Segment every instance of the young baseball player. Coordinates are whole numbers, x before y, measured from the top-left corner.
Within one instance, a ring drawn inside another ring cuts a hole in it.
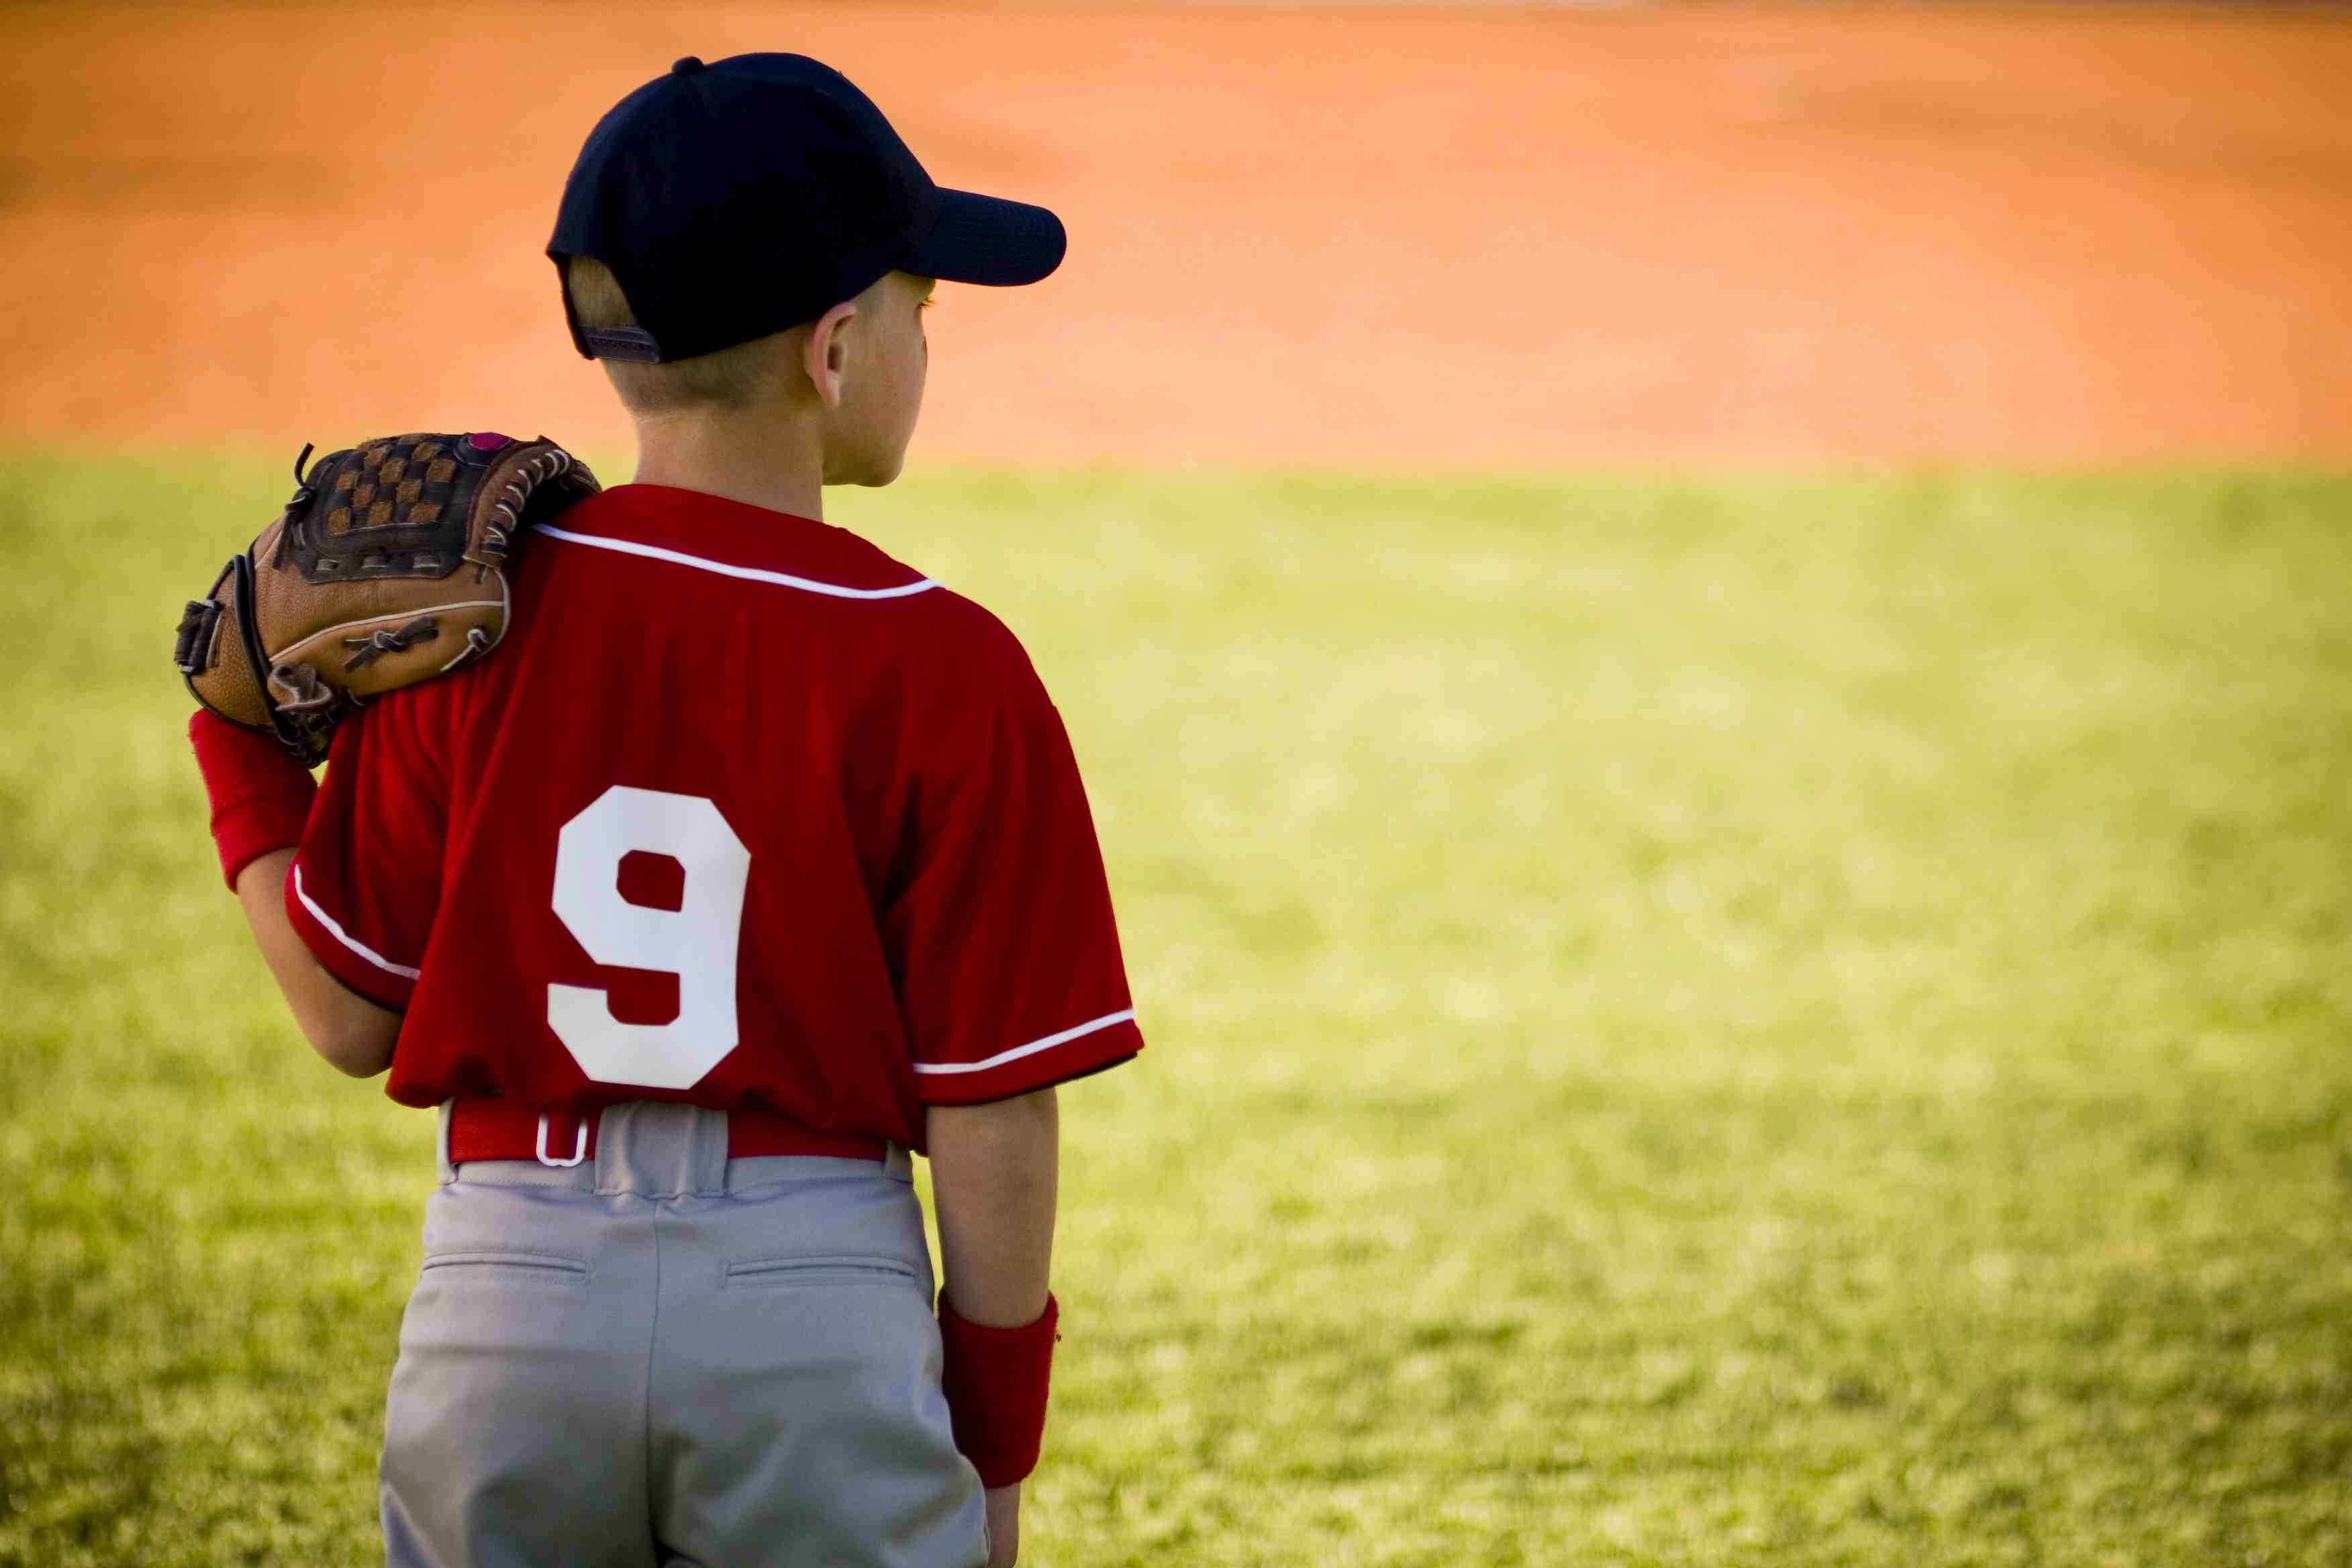
[[[1027,284],[1059,264],[1063,229],[1045,210],[935,186],[874,106],[841,75],[799,56],[751,54],[707,65],[690,58],[625,99],[591,133],[565,190],[551,244],[576,346],[604,363],[638,427],[637,481],[588,497],[523,539],[506,645],[469,668],[385,695],[337,730],[323,787],[268,741],[203,711],[191,727],[225,872],[303,1033],[328,1061],[441,1117],[442,1160],[390,1392],[381,1473],[383,1529],[394,1567],[1012,1563],[1020,1485],[1038,1453],[1057,1312],[1046,1281],[1055,1205],[1056,1087],[1140,1049],[1096,838],[1065,730],[1014,637],[983,609],[820,519],[823,485],[893,479],[918,417],[930,280]],[[908,1151],[930,1158],[945,1284],[937,1307]]]

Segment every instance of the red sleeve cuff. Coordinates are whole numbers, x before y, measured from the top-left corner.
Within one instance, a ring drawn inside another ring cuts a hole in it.
[[[244,867],[262,856],[299,843],[318,788],[309,771],[269,738],[229,722],[208,710],[199,709],[191,717],[187,732],[209,800],[211,826],[226,883],[233,890]]]
[[[394,1011],[406,1011],[419,971],[388,957],[346,929],[334,914],[320,904],[303,881],[299,858],[290,866],[285,890],[285,903],[291,925],[323,968],[341,984],[370,1002]]]
[[[1032,1092],[1103,1070],[1139,1054],[1144,1043],[1130,1008],[1100,1017],[971,1063],[916,1062],[917,1094],[925,1104],[952,1105],[982,1103]]]

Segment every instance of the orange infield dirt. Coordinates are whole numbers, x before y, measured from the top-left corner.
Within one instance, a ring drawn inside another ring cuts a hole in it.
[[[1471,461],[2352,457],[2352,16],[2238,9],[1083,9],[557,4],[365,7],[9,6],[0,16],[0,231],[14,351],[0,389],[0,435],[41,441],[334,443],[369,427],[532,427],[593,447],[623,438],[596,370],[571,354],[541,247],[568,163],[598,112],[678,54],[793,47],[836,63],[879,100],[940,179],[1054,205],[1074,235],[1065,271],[1033,290],[942,289],[922,452],[1011,459],[1277,460],[1370,465]]]

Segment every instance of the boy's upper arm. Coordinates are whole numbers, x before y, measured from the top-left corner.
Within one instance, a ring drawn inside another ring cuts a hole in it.
[[[429,740],[431,687],[390,694],[341,724],[286,886],[287,910],[295,930],[320,963],[345,986],[383,1007],[404,1011],[414,990],[438,904],[448,799],[446,771],[436,765]]]
[[[998,668],[971,687],[953,739],[917,778],[908,868],[882,913],[881,930],[910,1044],[918,1093],[929,1104],[971,1104],[1024,1094],[1116,1065],[1140,1049],[1102,859],[1078,770],[1061,719],[1016,643],[1000,632],[1006,649]]]

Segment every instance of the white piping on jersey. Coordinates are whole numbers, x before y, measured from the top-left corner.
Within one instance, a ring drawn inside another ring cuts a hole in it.
[[[412,981],[420,978],[421,970],[392,963],[352,936],[315,901],[308,894],[303,886],[299,863],[292,868],[292,885],[298,900],[326,931],[354,953],[390,973]]]
[[[1134,1010],[1130,1008],[1108,1015],[975,1062],[964,1063],[914,1063],[914,1070],[919,1074],[959,1074],[983,1071],[1043,1051],[1134,1018]]]
[[[736,578],[775,584],[825,595],[848,599],[875,600],[904,597],[941,586],[929,577],[898,586],[872,589],[853,588],[781,573],[717,562],[637,542],[577,533],[542,523],[536,528],[536,532],[560,540],[697,568]]]

